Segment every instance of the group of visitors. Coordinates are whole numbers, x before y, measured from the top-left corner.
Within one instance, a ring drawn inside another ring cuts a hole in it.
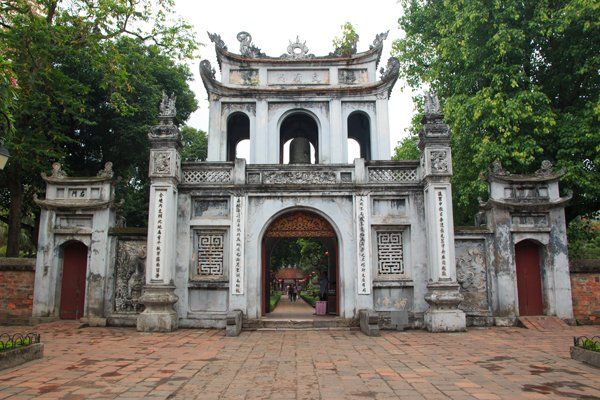
[[[290,302],[296,302],[298,297],[298,293],[299,291],[297,286],[295,283],[293,284],[288,285],[287,290],[288,288],[288,298]]]

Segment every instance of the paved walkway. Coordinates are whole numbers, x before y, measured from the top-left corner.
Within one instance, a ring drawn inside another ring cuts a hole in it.
[[[266,318],[271,319],[299,319],[303,320],[312,319],[316,317],[314,308],[307,303],[299,296],[298,297],[296,302],[291,302],[286,295],[282,296],[275,309],[270,313],[266,315]]]
[[[431,334],[423,331],[383,332],[381,337],[372,338],[355,331],[314,331],[244,332],[238,338],[226,338],[222,330],[182,330],[169,334],[143,334],[127,328],[78,328],[76,323],[62,322],[37,326],[45,345],[45,358],[11,370],[0,372],[0,397],[13,399],[40,398],[89,399],[93,398],[250,399],[566,399],[600,399],[600,370],[569,359],[569,349],[573,335],[600,334],[598,327],[579,327],[557,332],[541,332],[515,328],[472,329],[465,333]]]

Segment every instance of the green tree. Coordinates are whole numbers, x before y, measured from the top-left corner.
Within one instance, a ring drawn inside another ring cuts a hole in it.
[[[341,26],[342,30],[340,37],[335,37],[333,40],[334,54],[340,56],[351,56],[357,52],[357,44],[359,40],[359,36],[356,32],[355,27],[349,22],[347,22]]]
[[[394,43],[394,54],[401,62],[401,74],[414,89],[427,84],[440,96],[446,119],[452,130],[456,216],[459,223],[470,220],[477,207],[477,197],[486,195],[486,185],[477,178],[496,159],[500,159],[509,171],[529,174],[538,168],[542,159],[548,159],[567,171],[561,186],[573,192],[574,198],[567,212],[568,218],[597,210],[600,203],[600,58],[600,8],[595,0],[568,0],[553,2],[522,2],[511,0],[499,2],[450,0],[444,1],[402,0],[404,13],[398,22],[407,35]]]
[[[17,100],[17,96],[18,82],[12,69],[11,63],[3,57],[2,52],[0,52],[0,143],[14,128],[13,109]]]
[[[208,140],[205,132],[189,126],[183,126],[180,130],[183,141],[183,147],[181,156],[183,161],[202,161],[206,160],[207,156]]]
[[[164,76],[155,76],[152,95],[133,91],[144,82],[137,82],[130,66],[129,50],[137,46],[151,48],[144,62],[159,54],[166,60],[181,60],[192,55],[197,47],[189,23],[171,18],[172,0],[157,1],[103,0],[62,2],[58,1],[1,0],[0,5],[0,51],[11,63],[19,84],[19,101],[13,110],[14,130],[7,135],[6,145],[12,156],[7,167],[0,176],[5,189],[1,196],[8,206],[8,232],[7,256],[19,255],[20,232],[23,219],[30,218],[27,205],[32,193],[43,187],[38,174],[54,160],[63,161],[71,174],[86,173],[110,158],[116,162],[118,157],[131,158],[142,157],[148,146],[135,148],[124,145],[147,140],[134,137],[135,132],[111,131],[119,122],[108,122],[102,118],[137,116],[142,108],[156,110],[159,97],[153,93],[169,88],[173,69],[163,69]],[[195,107],[193,99],[181,92],[190,109]],[[130,167],[141,178],[144,166]],[[192,111],[189,109],[177,116],[183,120]],[[148,127],[140,124],[138,129],[144,129],[143,138]],[[122,171],[129,169],[121,164]],[[137,78],[144,79],[141,72]],[[146,67],[139,63],[138,68]]]

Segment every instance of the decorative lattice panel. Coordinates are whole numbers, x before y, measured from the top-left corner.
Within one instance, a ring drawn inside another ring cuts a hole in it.
[[[369,168],[368,173],[368,177],[370,182],[413,182],[418,180],[417,175],[417,169],[404,169],[382,168]]]
[[[217,169],[219,170],[183,170],[183,183],[188,184],[220,183],[227,183],[231,182],[231,171],[229,170]]]
[[[196,235],[197,243],[197,274],[201,276],[212,276],[223,275],[224,253],[224,232],[216,231],[198,231]]]
[[[402,232],[398,231],[385,231],[383,232],[377,232],[377,248],[378,270],[378,275],[404,274],[403,256]]]

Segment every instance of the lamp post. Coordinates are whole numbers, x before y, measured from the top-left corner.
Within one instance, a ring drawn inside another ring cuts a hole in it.
[[[3,170],[7,162],[10,157],[10,153],[9,152],[4,146],[4,144],[2,140],[0,140],[0,170]]]

